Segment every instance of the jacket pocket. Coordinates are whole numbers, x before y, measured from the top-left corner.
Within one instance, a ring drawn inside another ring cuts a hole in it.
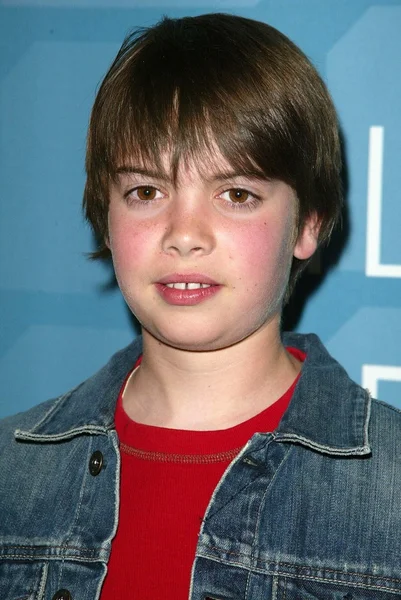
[[[43,600],[47,574],[47,565],[39,562],[0,561],[0,600]]]
[[[305,579],[286,577],[277,577],[272,588],[276,591],[273,595],[273,600],[394,600],[401,597],[401,590],[394,589],[390,592],[388,588],[386,589],[383,584],[384,582],[378,579],[376,582],[370,579],[369,585],[357,585],[350,583],[335,583],[317,579]]]

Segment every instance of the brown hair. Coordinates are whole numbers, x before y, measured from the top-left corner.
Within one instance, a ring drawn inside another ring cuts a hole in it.
[[[306,56],[285,36],[269,25],[242,17],[218,13],[178,19],[164,18],[152,28],[136,30],[126,38],[101,85],[93,107],[88,134],[86,162],[87,180],[84,195],[84,211],[99,241],[99,250],[93,254],[94,259],[109,254],[106,244],[110,181],[115,177],[118,168],[134,159],[160,168],[166,151],[170,153],[172,176],[176,176],[180,160],[195,159],[196,163],[212,161],[211,146],[216,147],[236,171],[283,180],[295,190],[298,198],[298,232],[307,217],[316,214],[320,223],[319,242],[327,241],[341,211],[341,156],[336,113],[326,86]],[[294,260],[290,282],[291,287],[307,261]]]

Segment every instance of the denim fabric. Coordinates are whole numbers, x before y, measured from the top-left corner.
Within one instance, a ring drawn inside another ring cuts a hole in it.
[[[290,406],[276,431],[255,434],[225,472],[214,493],[203,520],[192,575],[190,598],[194,600],[388,600],[401,599],[401,416],[398,410],[370,398],[367,392],[350,380],[340,365],[330,357],[315,335],[285,334],[284,343],[301,349],[308,354]],[[0,600],[51,600],[59,589],[68,589],[73,600],[95,600],[99,596],[118,519],[120,453],[113,420],[116,399],[124,378],[141,351],[139,339],[115,356],[99,373],[68,394],[0,422]],[[103,464],[99,472],[89,468],[94,451],[102,452]]]

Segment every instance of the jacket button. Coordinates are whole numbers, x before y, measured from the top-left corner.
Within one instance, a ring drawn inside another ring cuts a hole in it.
[[[103,464],[103,456],[101,452],[99,451],[95,451],[92,455],[89,462],[89,470],[91,475],[93,476],[97,476],[100,472],[102,470]]]
[[[64,589],[61,589],[57,591],[52,598],[52,600],[72,600],[72,596],[70,592],[68,590]]]

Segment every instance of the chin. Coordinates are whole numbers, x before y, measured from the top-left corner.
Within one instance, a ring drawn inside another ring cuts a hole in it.
[[[179,350],[193,352],[204,352],[218,350],[232,344],[228,343],[216,332],[205,331],[205,328],[195,328],[180,330],[176,326],[171,332],[167,328],[145,327],[142,325],[144,334],[145,332],[160,343]]]
[[[173,348],[184,351],[193,352],[209,352],[222,349],[231,344],[225,344],[216,340],[205,339],[202,335],[203,339],[195,338],[191,336],[186,337],[166,337],[162,336],[157,339],[163,343]]]
[[[253,335],[256,331],[239,332],[231,331],[230,337],[217,332],[207,332],[204,328],[198,332],[193,329],[191,331],[179,332],[176,329],[174,332],[147,330],[147,332],[161,343],[176,349],[189,352],[210,352],[222,350],[234,346],[249,337]]]

